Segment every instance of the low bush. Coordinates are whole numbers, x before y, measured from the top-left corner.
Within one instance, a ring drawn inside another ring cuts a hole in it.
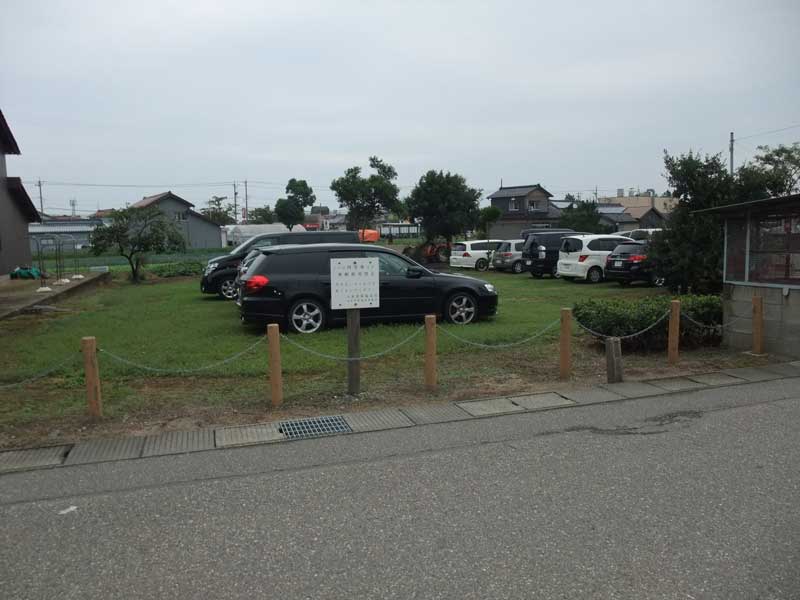
[[[590,299],[578,301],[573,308],[574,318],[584,327],[604,336],[623,337],[644,330],[660,319],[670,308],[671,296],[656,296],[637,300],[618,300]],[[689,295],[679,297],[681,304],[681,312],[692,319],[710,327],[699,327],[682,317],[680,340],[681,347],[716,346],[721,342],[722,306],[721,297],[710,295]],[[667,348],[669,318],[667,317],[643,334],[623,341],[623,346],[629,349],[660,350]]]
[[[202,275],[204,267],[203,263],[197,262],[176,262],[151,265],[147,267],[148,272],[155,276],[164,278],[186,276],[191,276]]]

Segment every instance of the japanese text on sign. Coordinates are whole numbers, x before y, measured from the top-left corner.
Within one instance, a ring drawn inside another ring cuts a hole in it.
[[[331,309],[375,308],[379,306],[379,269],[378,258],[354,258],[350,259],[334,258],[331,262]]]

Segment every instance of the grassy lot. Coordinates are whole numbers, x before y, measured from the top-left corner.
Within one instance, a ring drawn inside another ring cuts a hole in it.
[[[84,427],[144,431],[171,419],[189,419],[190,424],[233,422],[335,410],[353,402],[366,405],[466,398],[552,387],[557,377],[557,326],[535,342],[514,348],[486,350],[468,346],[441,333],[439,339],[441,392],[426,395],[422,386],[423,335],[391,354],[365,363],[362,379],[363,398],[346,398],[345,364],[324,359],[282,343],[286,401],[283,412],[269,414],[266,344],[262,343],[237,360],[189,375],[177,371],[207,365],[234,355],[264,338],[262,332],[240,325],[236,305],[200,293],[197,279],[166,280],[134,285],[117,280],[97,292],[59,305],[71,311],[49,316],[26,316],[0,322],[0,445],[17,445],[49,434],[50,439],[73,438]],[[646,287],[621,288],[614,284],[591,285],[491,272],[483,275],[500,290],[500,308],[496,318],[463,328],[445,327],[465,338],[487,344],[516,341],[536,333],[558,318],[561,306],[570,306],[579,297],[640,297],[660,292]],[[137,363],[173,372],[163,374],[120,363],[101,352],[99,360],[107,418],[103,423],[90,425],[84,417],[85,403],[79,348],[81,336],[96,335],[99,347]],[[420,324],[371,325],[362,332],[362,354],[375,354],[413,334]],[[603,353],[585,337],[575,343],[576,382],[600,381],[603,371]],[[317,351],[342,356],[345,352],[345,329],[337,328],[309,337],[292,337]],[[52,375],[21,388],[2,389],[2,385],[28,378],[71,356],[75,359]],[[629,375],[652,370],[653,357],[626,358]],[[716,349],[694,355],[704,363],[729,364],[731,359]],[[666,368],[658,356],[658,368]]]

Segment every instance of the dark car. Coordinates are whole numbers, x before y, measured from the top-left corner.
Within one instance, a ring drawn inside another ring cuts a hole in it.
[[[524,261],[525,269],[530,271],[533,277],[541,278],[545,273],[558,278],[557,265],[559,258],[559,251],[564,237],[578,234],[572,229],[550,229],[548,230],[541,230],[529,233],[525,241],[522,252],[522,260]]]
[[[665,282],[664,277],[658,275],[655,271],[652,264],[648,259],[648,252],[649,244],[645,241],[633,241],[619,244],[607,258],[604,271],[606,280],[617,281],[622,285],[626,285],[636,281],[643,281],[657,287],[662,287]]]
[[[285,324],[290,331],[312,334],[330,324],[346,322],[346,311],[330,309],[331,291],[330,262],[331,258],[379,258],[380,307],[361,309],[361,319],[365,321],[384,321],[418,319],[427,314],[437,314],[455,324],[467,324],[496,313],[498,298],[494,285],[471,277],[431,271],[399,253],[386,248],[349,244],[325,244],[304,246],[279,246],[264,249],[240,280],[238,301],[242,322],[249,323],[279,322]]]
[[[256,247],[265,247],[284,244],[353,243],[358,243],[358,232],[346,231],[326,231],[324,232],[287,232],[271,233],[254,236],[233,249],[229,254],[216,257],[209,260],[205,268],[201,283],[201,292],[209,294],[216,294],[225,299],[233,299],[236,295],[236,287],[235,282],[239,265],[252,249]]]

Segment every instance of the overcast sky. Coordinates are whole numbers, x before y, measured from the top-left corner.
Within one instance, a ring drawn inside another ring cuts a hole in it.
[[[74,197],[80,210],[120,206],[169,188],[201,208],[211,194],[233,196],[231,185],[180,185],[249,180],[250,205],[274,204],[290,176],[309,180],[322,204],[337,206],[329,182],[353,164],[364,165],[373,153],[396,166],[403,196],[427,169],[454,170],[488,194],[499,186],[541,183],[556,196],[598,187],[602,195],[623,186],[664,190],[662,151],[727,152],[729,131],[744,136],[800,124],[800,1],[632,2],[436,2],[287,2],[195,0],[183,2],[147,2],[4,0],[0,6],[0,105],[20,145],[22,156],[8,158],[9,175],[44,181],[45,207],[56,213]],[[800,141],[800,128],[744,139],[737,146],[737,163],[755,153],[755,145]],[[144,185],[136,188],[64,186],[55,182]],[[28,193],[39,202],[35,185],[27,184]]]

